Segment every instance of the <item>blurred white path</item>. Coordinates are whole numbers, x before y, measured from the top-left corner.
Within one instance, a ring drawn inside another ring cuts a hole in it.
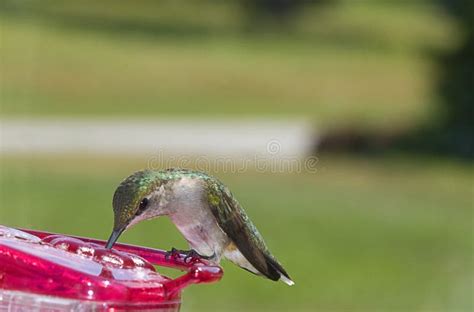
[[[256,155],[272,157],[300,157],[308,155],[315,143],[316,136],[311,124],[304,120],[240,119],[225,120],[185,119],[112,119],[108,120],[92,119],[6,119],[0,120],[0,153],[76,153],[126,155],[155,155],[159,152],[168,155],[194,155],[240,157]]]

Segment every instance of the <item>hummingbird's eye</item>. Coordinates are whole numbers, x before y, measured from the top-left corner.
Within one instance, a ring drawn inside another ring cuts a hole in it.
[[[141,214],[145,210],[147,206],[149,201],[148,200],[147,198],[143,198],[139,205],[137,212],[137,215]]]

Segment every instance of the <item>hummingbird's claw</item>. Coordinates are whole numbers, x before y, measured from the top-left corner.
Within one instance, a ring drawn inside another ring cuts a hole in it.
[[[184,259],[184,262],[187,263],[195,262],[201,260],[199,259],[203,257],[193,249],[192,249],[187,252],[186,251],[186,255]]]
[[[209,256],[200,255],[197,251],[193,249],[187,250],[180,250],[173,248],[165,254],[165,259],[168,260],[171,258],[176,259],[180,257],[181,255],[185,255],[183,261],[186,263],[190,263],[199,261],[202,259],[209,260],[214,258],[215,256],[215,252],[213,255]]]
[[[206,260],[211,260],[215,258],[216,257],[216,253],[214,252],[212,255],[208,256],[198,254],[199,257]]]
[[[171,251],[166,252],[165,259],[166,260],[168,261],[171,258],[175,259],[178,258],[183,251],[179,250],[178,250],[173,247],[171,250]]]
[[[192,249],[186,252],[186,256],[184,259],[184,260],[186,263],[199,261],[202,259],[206,260],[210,260],[216,257],[214,252],[211,256],[207,256],[199,254],[198,252],[193,249]],[[190,261],[188,262],[188,259],[190,259]]]

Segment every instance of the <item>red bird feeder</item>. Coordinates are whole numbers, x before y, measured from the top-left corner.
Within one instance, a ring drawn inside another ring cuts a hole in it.
[[[104,249],[105,241],[86,238],[73,237],[31,230],[19,230],[0,226],[0,311],[24,311],[28,310],[43,311],[69,311],[73,310],[88,311],[123,311],[127,310],[166,311],[179,311],[181,303],[181,291],[190,284],[208,283],[215,282],[221,279],[223,272],[221,268],[201,259],[186,259],[184,255],[174,255],[169,257],[165,251],[122,244],[116,244],[113,250]],[[161,275],[155,270],[155,265],[186,271],[184,275],[174,279]]]

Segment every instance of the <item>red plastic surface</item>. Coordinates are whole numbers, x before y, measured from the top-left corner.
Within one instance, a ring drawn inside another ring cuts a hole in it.
[[[192,259],[187,262],[183,254],[173,257],[166,257],[165,251],[123,244],[116,244],[113,250],[104,249],[105,241],[86,238],[73,237],[31,230],[18,230],[0,226],[0,289],[21,291],[73,299],[112,302],[122,307],[131,304],[143,303],[142,308],[151,307],[155,304],[179,305],[181,289],[191,284],[216,282],[221,279],[223,272],[220,267],[201,259]],[[156,272],[154,265],[169,267],[187,271],[185,274],[175,279],[165,277]]]

